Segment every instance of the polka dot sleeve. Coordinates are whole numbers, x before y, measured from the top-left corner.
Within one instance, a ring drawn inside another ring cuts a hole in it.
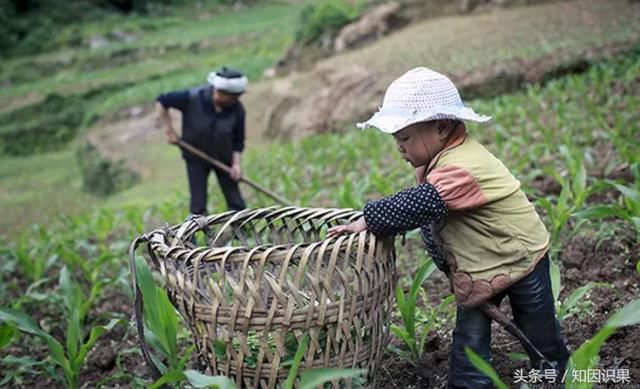
[[[427,182],[418,186],[406,189],[395,194],[375,201],[371,201],[366,204],[363,211],[368,230],[378,236],[388,236],[393,235],[437,222],[447,215],[447,208],[434,186]]]
[[[421,226],[421,235],[422,239],[426,246],[429,255],[438,268],[440,270],[448,274],[450,273],[448,266],[446,263],[445,258],[436,242],[434,238],[433,225],[426,226]]]

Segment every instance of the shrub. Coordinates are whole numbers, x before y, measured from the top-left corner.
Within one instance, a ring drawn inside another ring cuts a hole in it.
[[[102,156],[94,146],[89,142],[85,142],[78,147],[76,155],[83,179],[83,189],[88,192],[100,196],[107,196],[116,193],[132,186],[139,181],[139,175],[128,168],[123,160],[112,160]]]
[[[305,6],[302,10],[296,32],[296,40],[306,44],[319,40],[324,34],[334,34],[343,26],[358,18],[359,11],[357,7],[340,0],[324,0]]]

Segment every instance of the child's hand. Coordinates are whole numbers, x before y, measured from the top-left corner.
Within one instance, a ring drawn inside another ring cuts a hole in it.
[[[327,238],[342,234],[349,233],[358,233],[367,230],[368,227],[363,216],[353,223],[331,227],[328,231]]]

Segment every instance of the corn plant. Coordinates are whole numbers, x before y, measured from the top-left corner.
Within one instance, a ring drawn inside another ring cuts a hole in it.
[[[588,300],[584,299],[585,295],[592,289],[602,287],[612,288],[614,286],[608,283],[590,282],[576,289],[562,301],[556,298],[556,314],[559,320],[561,321],[573,315],[579,315],[586,313],[588,309]]]
[[[65,263],[68,268],[80,271],[89,285],[89,292],[82,304],[83,313],[86,313],[96,300],[101,297],[106,286],[113,282],[110,278],[104,276],[104,268],[115,258],[114,254],[105,248],[98,254],[95,245],[89,245],[81,240],[76,241],[63,241],[58,243],[55,250],[61,261]],[[82,255],[76,246],[83,246],[87,254]]]
[[[52,239],[48,230],[43,227],[38,225],[33,225],[30,232],[24,234],[20,237],[16,246],[12,251],[12,255],[19,265],[23,274],[32,282],[41,281],[49,268],[58,260],[57,256],[52,252],[53,246]]]
[[[419,326],[416,313],[416,305],[420,290],[425,280],[432,274],[435,269],[433,262],[429,259],[420,266],[414,277],[408,294],[406,295],[400,285],[396,285],[396,300],[401,316],[403,327],[393,324],[391,326],[391,331],[401,339],[407,347],[409,352],[392,347],[391,349],[415,365],[419,361],[423,354],[425,340],[430,330],[430,326]]]
[[[583,219],[590,219],[597,220],[611,217],[615,217],[627,221],[635,231],[636,240],[640,240],[640,189],[608,181],[607,182],[610,186],[618,190],[622,195],[621,203],[615,204],[608,204],[596,206],[575,213],[576,218]]]
[[[563,320],[574,314],[586,311],[585,303],[589,303],[583,299],[589,290],[599,287],[612,287],[612,285],[607,283],[594,282],[590,282],[576,289],[562,301],[558,298],[562,289],[561,278],[559,268],[556,262],[552,260],[550,263],[550,274],[552,293],[554,300],[554,305],[556,310],[556,314],[559,320]]]
[[[144,258],[137,257],[135,262],[138,287],[142,293],[144,304],[144,320],[146,341],[166,358],[167,366],[160,359],[154,358],[153,362],[159,372],[171,378],[184,371],[186,363],[194,348],[192,347],[181,356],[178,351],[177,337],[179,318],[167,295],[166,291],[156,285]],[[162,376],[158,381],[163,380]]]
[[[67,320],[66,337],[64,344],[60,342],[48,333],[41,329],[31,317],[20,311],[9,308],[0,308],[0,322],[9,324],[24,332],[37,336],[47,344],[50,356],[54,363],[63,368],[65,385],[69,388],[77,388],[80,373],[88,353],[93,347],[101,335],[110,330],[121,321],[113,319],[106,325],[92,327],[86,341],[83,326],[86,312],[83,307],[83,301],[85,297],[80,286],[74,282],[65,266],[61,271],[59,281],[59,287],[62,292]]]
[[[566,146],[562,145],[559,147],[566,160],[570,178],[564,178],[555,169],[544,169],[547,173],[555,178],[562,186],[561,192],[556,200],[555,205],[547,198],[542,198],[538,199],[538,204],[544,208],[550,220],[550,242],[552,255],[556,253],[560,250],[560,240],[562,232],[567,226],[572,215],[576,212],[581,209],[585,201],[591,192],[587,187],[587,178],[586,169],[578,157],[576,157],[570,152]],[[579,225],[585,221],[579,220],[577,225],[573,229],[573,234],[577,233]]]
[[[573,371],[578,370],[586,370],[594,368],[598,360],[598,355],[602,346],[606,341],[618,328],[640,324],[640,298],[629,303],[612,315],[601,329],[591,338],[578,347],[572,354],[568,364],[566,377],[573,377]],[[568,388],[576,388],[583,389],[592,387],[592,383],[586,382],[565,382]]]

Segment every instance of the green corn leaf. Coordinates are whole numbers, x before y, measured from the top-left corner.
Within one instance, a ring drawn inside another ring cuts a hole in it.
[[[80,325],[79,312],[75,309],[69,313],[68,323],[66,335],[66,339],[67,351],[68,357],[72,364],[76,357],[78,352],[78,345],[82,337],[80,333]]]
[[[639,259],[636,264],[636,270],[639,274],[640,272],[640,259]]]
[[[612,317],[611,316],[605,325],[615,327],[631,326],[635,325],[640,324],[640,299],[638,299],[633,301],[626,305],[615,313]]]
[[[506,355],[512,360],[517,361],[527,362],[530,360],[529,359],[528,355],[524,353],[514,352],[508,352]]]
[[[148,389],[157,389],[169,383],[180,382],[187,380],[186,375],[181,371],[171,370],[162,375],[160,378],[150,385],[149,384]]]
[[[611,184],[618,190],[627,198],[635,202],[640,204],[640,191],[637,190],[633,188],[623,185],[615,183]]]
[[[407,322],[409,313],[409,304],[406,300],[404,292],[399,284],[397,284],[395,290],[396,300],[403,322]]]
[[[425,280],[432,274],[436,267],[432,260],[430,259],[423,263],[414,277],[411,288],[410,293],[410,299],[414,301],[416,299],[418,292],[422,286]]]
[[[65,356],[63,347],[61,343],[40,328],[31,317],[22,312],[3,307],[0,310],[0,322],[6,322],[11,324],[21,331],[37,336],[46,342],[49,348],[49,353],[52,359],[66,370],[69,370],[69,363]]]
[[[560,273],[559,268],[555,260],[550,260],[550,274],[552,291],[555,303],[558,301],[560,292],[562,287],[561,286],[561,277]]]
[[[414,349],[414,347],[415,339],[410,336],[408,332],[404,329],[394,324],[392,324],[390,328],[393,333],[404,341],[406,345],[412,349]]]
[[[487,362],[480,356],[469,347],[464,348],[465,353],[474,367],[491,379],[494,384],[500,389],[508,389],[508,387],[499,377],[497,373],[488,362]]]
[[[556,215],[561,216],[565,214],[569,209],[569,200],[571,197],[571,191],[568,185],[563,185],[563,186],[557,200],[556,209]]]
[[[11,342],[17,334],[17,331],[15,327],[9,324],[4,323],[0,325],[0,350],[1,350],[11,343]]]
[[[619,327],[636,325],[640,323],[640,299],[637,299],[623,307],[611,316],[602,329],[597,332],[595,336],[585,342],[573,352],[569,365],[568,374],[571,374],[572,370],[586,370],[594,366],[598,355],[603,344],[615,331]]]
[[[554,214],[553,210],[553,206],[549,199],[545,198],[538,198],[537,203],[546,211],[547,215],[551,218]]]
[[[169,301],[166,291],[156,286],[151,273],[146,263],[143,258],[137,257],[136,262],[138,285],[142,293],[144,301],[144,313],[145,325],[153,334],[154,342],[149,342],[155,347],[169,359],[170,366],[170,370],[176,370],[179,364],[179,358],[177,348],[178,317],[173,306]]]
[[[633,225],[635,229],[637,235],[640,237],[640,217],[631,217],[631,222]]]
[[[328,368],[316,368],[303,371],[300,375],[300,389],[312,389],[336,379],[357,377],[366,374],[367,370],[365,369]]]
[[[0,307],[0,322],[4,323],[8,323],[14,326],[20,330],[37,336],[45,340],[52,337],[41,329],[31,317],[22,312],[5,307]]]
[[[223,376],[212,376],[206,375],[194,370],[184,370],[184,375],[191,385],[196,388],[209,388],[211,387],[219,389],[235,389],[236,387],[235,383],[228,378]]]
[[[309,336],[305,335],[300,341],[295,355],[288,375],[283,387],[286,389],[293,389],[296,377],[297,377],[299,367],[301,363],[303,357],[307,350],[309,341]]]
[[[562,303],[558,311],[558,316],[561,321],[569,312],[573,307],[575,307],[588,291],[594,288],[599,287],[611,287],[611,285],[606,283],[591,282],[574,290]]]
[[[610,205],[601,205],[588,208],[574,213],[573,216],[579,219],[599,219],[609,217],[620,217],[624,212],[617,203]]]
[[[389,350],[395,353],[403,359],[408,361],[413,364],[412,358],[411,354],[405,351],[400,349],[395,346],[390,344],[388,347]]]
[[[188,347],[183,354],[178,363],[178,368],[182,370],[184,370],[185,367],[189,359],[193,353],[195,349],[196,345],[191,345],[193,346]]]
[[[109,323],[103,326],[96,326],[91,329],[90,333],[89,338],[80,348],[78,355],[71,363],[77,368],[79,372],[89,351],[91,350],[101,335],[113,329],[117,325],[125,323],[123,320],[116,319],[112,319]]]
[[[573,180],[573,193],[576,200],[576,205],[579,206],[586,200],[587,194],[586,187],[587,175],[586,170],[584,164],[580,163],[577,169],[576,174]]]

